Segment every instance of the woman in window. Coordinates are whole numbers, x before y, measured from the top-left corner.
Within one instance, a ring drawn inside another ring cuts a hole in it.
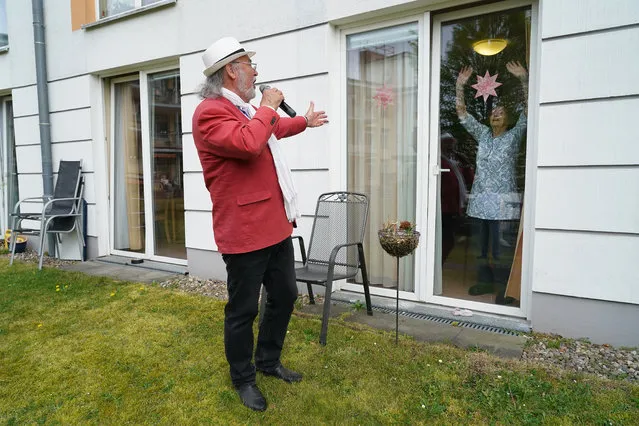
[[[456,110],[461,123],[477,142],[476,170],[467,208],[467,215],[478,220],[480,231],[480,258],[488,258],[489,239],[491,240],[493,260],[498,260],[500,243],[499,232],[500,221],[520,219],[521,196],[517,191],[515,168],[519,146],[526,129],[527,97],[527,72],[519,62],[509,62],[506,67],[508,71],[520,80],[524,90],[524,110],[514,127],[508,131],[508,111],[501,105],[493,106],[489,120],[490,126],[483,125],[467,112],[464,97],[464,87],[474,70],[468,66],[462,68],[458,76],[456,86]]]

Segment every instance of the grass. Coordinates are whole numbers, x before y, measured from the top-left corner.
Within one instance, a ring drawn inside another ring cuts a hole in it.
[[[639,385],[547,370],[518,362],[498,359],[482,352],[460,350],[451,346],[423,344],[404,337],[396,347],[392,335],[335,321],[331,323],[328,347],[318,345],[319,319],[294,314],[283,356],[284,364],[305,374],[303,382],[292,385],[258,374],[258,383],[270,403],[265,413],[252,412],[241,405],[230,383],[223,348],[223,302],[206,297],[182,293],[176,290],[93,277],[47,268],[39,272],[33,265],[18,263],[9,268],[7,260],[0,258],[0,424],[256,424],[566,424],[637,424],[639,417]]]

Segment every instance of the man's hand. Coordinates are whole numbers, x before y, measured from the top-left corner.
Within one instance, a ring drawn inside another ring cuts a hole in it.
[[[283,93],[279,90],[275,88],[266,89],[262,92],[262,96],[260,106],[267,106],[277,110],[280,104],[284,99]]]
[[[317,127],[321,126],[326,123],[328,123],[327,115],[326,115],[325,111],[314,111],[314,102],[311,101],[309,108],[305,115],[307,122],[307,127]]]

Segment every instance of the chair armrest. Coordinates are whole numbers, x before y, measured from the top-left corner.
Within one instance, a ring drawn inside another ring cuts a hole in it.
[[[328,270],[328,278],[332,280],[336,258],[340,250],[343,248],[351,246],[358,246],[362,243],[356,242],[354,243],[348,243],[335,246],[331,252],[329,259]]]
[[[307,261],[306,252],[303,237],[301,236],[293,236],[290,238],[294,239],[298,239],[299,241],[300,250],[302,258],[302,261],[303,265],[306,265]]]
[[[60,198],[50,199],[43,207],[43,211],[46,211],[46,208],[50,205],[55,202],[64,201],[74,201],[79,200],[82,198],[80,197],[69,197],[65,198]]]
[[[37,202],[35,200],[42,202],[46,200],[50,199],[50,197],[46,197],[42,196],[44,197],[29,197],[18,201],[15,205],[12,214],[17,214],[18,207],[23,203],[33,203]]]

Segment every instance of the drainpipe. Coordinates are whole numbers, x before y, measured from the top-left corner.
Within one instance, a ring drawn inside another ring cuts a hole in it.
[[[43,0],[32,0],[33,23],[34,29],[35,60],[36,70],[38,105],[40,138],[42,165],[42,172],[44,195],[46,197],[53,197],[53,185],[52,154],[50,124],[50,118],[47,75],[45,33]],[[49,249],[54,246],[53,236],[49,236]]]

